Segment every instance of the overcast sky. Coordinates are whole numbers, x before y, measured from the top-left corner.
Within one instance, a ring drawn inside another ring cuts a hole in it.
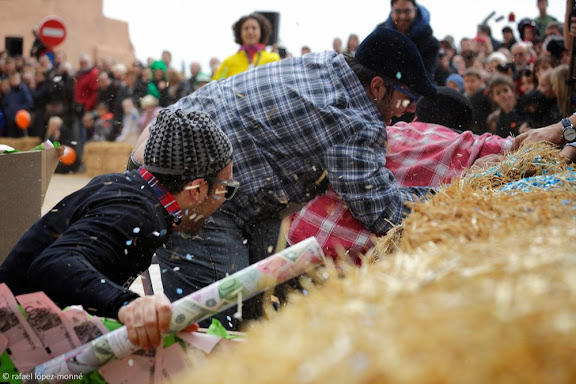
[[[308,45],[314,52],[331,49],[334,37],[340,37],[345,44],[349,35],[356,32],[362,40],[379,23],[386,19],[390,11],[390,0],[361,0],[331,2],[316,0],[259,0],[237,1],[157,0],[104,0],[104,16],[129,22],[130,39],[134,45],[137,58],[144,61],[149,57],[159,58],[162,50],[167,49],[173,53],[173,65],[180,70],[184,62],[187,72],[190,61],[199,61],[203,69],[208,71],[208,60],[214,56],[223,59],[237,51],[238,47],[234,42],[231,26],[241,16],[256,11],[278,12],[280,16],[279,40],[293,55],[299,55],[301,46]],[[494,10],[497,15],[488,22],[496,38],[500,39],[502,27],[509,25],[516,29],[516,24],[507,22],[509,12],[514,12],[517,21],[524,17],[537,17],[536,0],[422,0],[417,3],[424,5],[431,12],[431,25],[438,40],[451,33],[458,41],[463,37],[473,37],[476,32],[476,25],[481,22]],[[566,0],[549,0],[548,13],[563,21]],[[504,16],[501,21],[494,20],[499,16]]]

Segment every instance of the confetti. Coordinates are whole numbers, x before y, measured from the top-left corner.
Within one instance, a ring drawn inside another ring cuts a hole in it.
[[[133,230],[133,233],[138,234],[140,232],[140,228],[139,227],[135,227]]]

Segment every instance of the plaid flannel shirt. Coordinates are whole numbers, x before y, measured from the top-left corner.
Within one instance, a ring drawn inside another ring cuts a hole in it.
[[[421,186],[425,185],[436,187],[462,174],[466,168],[470,167],[477,158],[490,154],[501,154],[512,147],[512,138],[502,138],[496,135],[486,134],[478,136],[469,131],[459,134],[443,126],[419,122],[409,123],[400,122],[388,128],[388,149],[386,154],[387,166],[396,177],[399,183],[406,186]],[[325,194],[317,197],[309,203],[300,211],[292,215],[292,220],[287,238],[290,245],[315,235],[327,256],[336,258],[338,246],[343,247],[355,260],[358,252],[364,252],[373,245],[371,238],[377,235],[367,229],[356,219],[346,205],[334,191],[330,190]]]
[[[225,203],[221,209],[235,217],[238,226],[265,216],[276,216],[292,202],[304,204],[326,189],[319,189],[315,182],[326,172],[328,182],[364,225],[375,232],[386,232],[394,224],[399,223],[408,209],[404,204],[428,193],[428,188],[402,188],[396,182],[393,175],[385,166],[385,152],[386,132],[384,119],[341,54],[326,51],[266,64],[228,78],[211,82],[168,108],[180,108],[185,112],[201,110],[209,114],[216,123],[230,137],[234,150],[234,176],[242,183],[234,199]]]

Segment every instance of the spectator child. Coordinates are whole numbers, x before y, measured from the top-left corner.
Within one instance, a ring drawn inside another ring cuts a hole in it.
[[[488,87],[488,93],[490,97],[497,106],[497,109],[488,117],[490,133],[491,132],[502,137],[516,136],[528,127],[521,128],[527,119],[523,112],[517,109],[517,97],[514,84],[508,76],[495,75],[490,81]]]
[[[116,139],[117,142],[121,142],[133,144],[136,144],[138,138],[141,132],[141,130],[138,122],[140,118],[139,112],[131,98],[127,98],[122,101],[122,107],[124,114],[121,133]]]
[[[464,91],[464,80],[462,76],[456,73],[453,73],[446,78],[445,85],[456,90],[463,95]]]
[[[158,99],[151,95],[147,95],[142,98],[140,102],[142,111],[138,122],[140,130],[142,130],[147,127],[149,123],[153,120],[161,109],[158,105]]]
[[[492,103],[486,93],[486,86],[482,79],[482,74],[477,68],[467,68],[464,74],[464,88],[466,97],[470,100],[473,110],[473,122],[470,128],[473,132],[480,135],[484,133],[488,132],[487,119],[493,108]]]

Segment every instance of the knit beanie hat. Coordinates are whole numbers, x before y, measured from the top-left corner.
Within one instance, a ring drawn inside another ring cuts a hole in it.
[[[460,74],[454,73],[448,76],[445,81],[445,85],[448,85],[449,82],[454,82],[458,87],[460,91],[460,92],[464,92],[464,82],[463,78]]]
[[[158,114],[150,130],[150,134],[144,151],[144,165],[150,172],[165,175],[180,176],[182,180],[191,180],[215,174],[224,168],[232,159],[232,145],[225,133],[216,125],[206,113],[194,111],[186,114],[180,109],[173,111],[163,108]]]

